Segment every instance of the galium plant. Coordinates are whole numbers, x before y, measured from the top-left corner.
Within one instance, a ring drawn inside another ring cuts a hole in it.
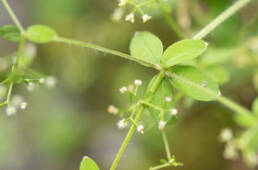
[[[209,44],[202,39],[228,18],[252,0],[239,0],[211,22],[199,32],[191,38],[181,40],[174,43],[164,50],[161,40],[156,36],[149,32],[136,32],[131,41],[130,48],[131,55],[89,43],[70,39],[59,36],[55,30],[43,25],[32,25],[25,30],[8,4],[6,0],[0,0],[16,25],[4,26],[0,28],[0,36],[5,40],[19,43],[18,49],[13,61],[10,72],[1,83],[1,89],[8,87],[6,99],[1,105],[7,107],[6,111],[8,115],[14,114],[18,108],[25,109],[27,104],[22,98],[12,95],[12,89],[19,84],[25,83],[29,91],[33,90],[36,84],[45,84],[49,87],[53,87],[56,82],[55,77],[47,77],[28,68],[29,64],[34,53],[26,51],[27,48],[34,47],[30,42],[38,44],[55,42],[74,45],[89,48],[122,57],[123,58],[134,61],[146,67],[150,67],[156,70],[157,74],[150,80],[143,96],[139,95],[138,91],[143,82],[135,79],[134,83],[120,88],[121,94],[129,96],[131,100],[130,107],[122,110],[111,104],[107,109],[110,114],[120,116],[117,126],[121,129],[131,126],[110,168],[112,170],[117,169],[118,164],[127,146],[135,131],[144,134],[146,124],[141,123],[141,118],[147,115],[151,116],[154,120],[146,122],[159,129],[164,143],[166,154],[166,159],[161,159],[161,164],[150,168],[150,170],[155,170],[172,166],[176,167],[184,164],[177,161],[175,157],[171,153],[165,130],[168,126],[176,123],[178,112],[176,104],[181,97],[188,96],[197,101],[210,101],[215,100],[223,104],[234,112],[237,124],[243,127],[243,131],[239,136],[235,136],[231,129],[227,128],[221,131],[220,140],[226,143],[225,147],[224,158],[233,159],[237,158],[240,150],[245,160],[249,166],[256,166],[258,162],[257,154],[258,146],[258,99],[254,100],[252,112],[223,96],[219,89],[219,84],[225,83],[228,80],[226,72],[222,67],[210,67],[207,63],[208,60],[202,57],[200,62],[196,62],[198,57],[206,51]],[[118,6],[123,7],[130,5],[134,7],[133,11],[124,18],[132,23],[135,21],[134,14],[138,11],[142,16],[143,22],[146,22],[152,18],[142,10],[142,7],[153,3],[159,6],[167,2],[160,0],[149,0],[138,3],[133,0],[120,0]],[[98,166],[93,160],[88,157],[84,157],[81,163],[80,170],[99,170]],[[174,26],[173,18],[167,19],[171,26],[176,32],[181,31]],[[200,69],[196,63],[200,63],[202,67]],[[116,9],[114,15],[118,15]],[[115,18],[120,18],[120,16],[115,16]],[[5,94],[4,90],[0,93]]]

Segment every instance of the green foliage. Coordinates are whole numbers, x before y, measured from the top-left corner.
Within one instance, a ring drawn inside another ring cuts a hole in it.
[[[161,61],[164,65],[164,67],[168,68],[177,64],[180,64],[186,62],[195,58],[200,55],[206,50],[207,46],[207,45],[204,41],[200,40],[187,39],[185,40],[179,41],[173,44],[165,50],[164,54],[161,60]]]
[[[219,95],[219,89],[217,83],[210,77],[204,72],[198,69],[191,66],[177,66],[171,70],[172,76],[173,77],[169,79],[173,86],[185,94],[197,100],[204,101],[209,101],[214,99],[214,94]]]
[[[258,96],[254,101],[252,105],[252,111],[253,111],[255,115],[257,115],[258,118]]]
[[[131,55],[142,60],[155,64],[159,64],[161,57],[162,57],[163,47],[162,43],[158,37],[149,32],[140,32],[136,33],[131,42],[130,47]],[[146,66],[152,66],[147,64],[146,64],[142,64]]]
[[[19,28],[17,26],[11,25],[7,25],[0,28],[0,37],[1,37],[5,40],[12,42],[19,42],[21,38],[21,34]]]
[[[27,39],[33,42],[38,43],[49,43],[55,41],[58,37],[56,31],[49,27],[42,25],[34,25],[27,28],[27,30],[26,35]]]
[[[86,156],[85,156],[81,162],[80,169],[81,170],[99,170],[99,168],[97,164],[90,158]]]
[[[153,77],[153,78],[150,82],[147,88],[146,97],[145,95],[146,100],[150,101],[150,103],[157,107],[161,108],[164,112],[162,112],[159,110],[155,109],[152,107],[148,107],[148,109],[154,119],[158,122],[161,120],[166,121],[164,122],[169,122],[171,119],[176,120],[176,116],[172,116],[170,112],[170,111],[174,106],[174,100],[172,100],[174,98],[174,92],[172,87],[168,80],[164,78],[162,79],[154,93],[151,90],[151,88],[156,81],[159,75],[157,75]],[[171,101],[170,102],[166,102],[167,97],[171,99]]]

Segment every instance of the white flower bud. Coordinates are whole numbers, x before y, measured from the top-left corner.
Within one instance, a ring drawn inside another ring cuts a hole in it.
[[[169,96],[165,98],[165,100],[168,104],[169,103],[172,101],[172,96]]]
[[[135,22],[134,15],[135,14],[131,13],[127,15],[125,19],[127,21],[131,21],[129,22],[134,23]]]
[[[120,21],[122,17],[123,13],[123,10],[120,8],[116,8],[113,13],[112,12],[111,19],[114,21]]]
[[[144,126],[142,125],[140,125],[137,127],[137,131],[141,133],[142,135],[144,132]]]
[[[203,81],[202,85],[203,87],[207,87],[207,81]]]
[[[230,141],[233,137],[233,134],[231,129],[227,128],[226,128],[222,130],[220,134],[220,138],[221,142],[226,142]]]
[[[119,111],[114,105],[110,105],[109,107],[108,105],[107,111],[108,113],[116,115],[116,113],[117,115]]]
[[[39,83],[44,84],[45,82],[45,78],[40,78],[39,81]]]
[[[57,82],[56,78],[53,76],[48,76],[45,81],[45,83],[46,87],[51,88],[55,87],[55,86]]]
[[[179,111],[175,108],[174,108],[170,110],[170,114],[174,116],[176,116],[178,112]]]
[[[165,128],[166,124],[166,122],[164,121],[160,121],[158,125],[158,128],[161,130]]]
[[[224,151],[223,155],[225,159],[235,160],[238,156],[238,154],[236,148],[232,145],[228,145],[230,144],[226,145],[226,147]]]
[[[22,102],[20,106],[20,107],[22,110],[26,109],[28,103],[26,102]]]
[[[119,2],[118,6],[121,7],[125,5],[126,5],[127,1],[128,0],[119,0]]]
[[[15,106],[7,106],[6,108],[6,112],[7,116],[11,116],[16,114],[17,110]]]
[[[128,122],[124,120],[126,119],[120,119],[122,120],[118,121],[117,125],[119,129],[123,129],[123,128],[127,127],[128,123]]]
[[[151,19],[152,17],[146,14],[145,13],[142,17],[143,23],[145,23]]]
[[[127,87],[123,86],[124,87],[120,88],[120,93],[123,94],[127,92]]]
[[[35,84],[33,82],[29,82],[27,88],[27,90],[32,91],[35,89]]]
[[[135,80],[134,83],[136,86],[141,86],[142,85],[142,81],[140,80]]]

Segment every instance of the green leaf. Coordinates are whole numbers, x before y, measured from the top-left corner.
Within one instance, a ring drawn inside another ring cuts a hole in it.
[[[258,150],[258,124],[256,124],[256,125],[251,128],[250,128],[244,132],[239,140],[240,140],[239,143],[241,147],[248,150],[249,151],[257,152]]]
[[[207,45],[204,41],[200,40],[186,39],[187,40],[182,40],[173,44],[166,49],[161,60],[163,66],[167,68],[175,65],[178,64],[191,60],[200,55],[206,50],[207,46]]]
[[[214,99],[215,95],[219,95],[220,94],[219,89],[217,84],[209,75],[202,71],[194,67],[190,66],[178,66],[171,70],[171,76],[173,76],[169,79],[173,86],[186,95],[187,95],[197,100],[204,101],[209,101]]]
[[[201,58],[200,60],[202,64],[207,65],[205,66],[209,65],[220,64],[225,62],[231,58],[229,57],[232,57],[236,50],[232,48],[213,48],[215,47],[211,48],[209,46],[209,48]]]
[[[160,83],[154,93],[151,92],[151,88],[157,79],[159,75],[157,75],[153,77],[153,78],[150,82],[147,88],[147,92],[145,98],[151,104],[163,109],[165,111],[164,114],[164,121],[171,123],[177,120],[177,118],[176,116],[172,116],[170,112],[171,109],[174,108],[174,102],[173,98],[174,96],[174,92],[172,87],[168,80],[164,78]],[[148,109],[152,117],[158,122],[161,120],[160,113],[160,111],[151,107],[148,107]],[[170,96],[171,100],[170,102],[166,102],[166,98]]]
[[[81,162],[80,166],[80,170],[99,170],[99,168],[97,164],[90,158],[86,156],[85,156]]]
[[[11,25],[7,25],[0,28],[0,37],[1,37],[5,40],[12,42],[19,42],[21,38],[21,34],[19,28],[17,26]]]
[[[254,101],[252,105],[252,110],[255,114],[256,115],[258,116],[258,96]]]
[[[223,84],[228,82],[229,80],[229,74],[223,67],[219,66],[211,66],[213,67],[208,67],[207,70],[208,72],[218,84]]]
[[[28,39],[33,42],[38,43],[47,43],[52,42],[58,38],[56,31],[51,28],[47,26],[41,25],[35,25],[28,27],[28,28],[26,32],[27,39]]]
[[[149,32],[140,32],[136,33],[131,42],[130,47],[130,51],[132,56],[137,58],[143,61],[154,64],[159,64],[162,54],[163,50],[163,46],[162,43],[158,37]],[[149,64],[145,64],[147,63],[139,62],[142,64],[146,66],[152,66]]]

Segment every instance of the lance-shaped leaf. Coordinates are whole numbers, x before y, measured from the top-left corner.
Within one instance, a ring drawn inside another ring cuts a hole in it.
[[[220,93],[219,88],[217,84],[209,75],[204,72],[203,71],[191,66],[178,66],[171,70],[170,77],[170,79],[169,79],[173,86],[186,95],[187,95],[197,100],[204,101],[208,101],[212,100],[217,96],[215,95],[220,95]]]
[[[155,64],[159,64],[163,51],[163,47],[162,43],[158,37],[149,32],[139,32],[135,34],[132,40],[130,45],[130,49],[131,55],[137,59],[139,59],[139,62],[142,64],[150,67]],[[144,62],[140,62],[141,61],[146,61]],[[147,64],[150,63],[152,64]]]
[[[158,87],[156,88],[155,92],[152,92],[151,88],[157,79],[158,77],[158,75],[157,75],[153,77],[148,86],[147,91],[145,98],[147,101],[158,108],[160,108],[164,110],[164,121],[171,123],[177,120],[176,116],[173,116],[171,113],[171,109],[175,108],[174,107],[174,95],[173,88],[167,79],[164,78],[160,83]],[[152,117],[158,122],[162,119],[161,118],[160,111],[152,107],[148,107],[148,109]]]
[[[19,42],[21,38],[21,34],[19,28],[17,26],[11,25],[7,25],[0,28],[0,37],[1,37],[5,40],[12,42]]]
[[[80,170],[99,170],[99,168],[97,164],[90,158],[86,156],[85,156],[81,162],[80,166]]]
[[[28,27],[28,28],[26,32],[26,38],[33,42],[38,43],[47,43],[55,41],[58,37],[58,35],[55,30],[47,26],[41,25],[35,25]]]
[[[200,55],[205,51],[207,47],[207,43],[201,40],[185,39],[186,40],[182,40],[173,44],[166,49],[161,60],[163,66],[167,68],[168,68],[177,64],[183,63],[187,61],[191,60]]]

